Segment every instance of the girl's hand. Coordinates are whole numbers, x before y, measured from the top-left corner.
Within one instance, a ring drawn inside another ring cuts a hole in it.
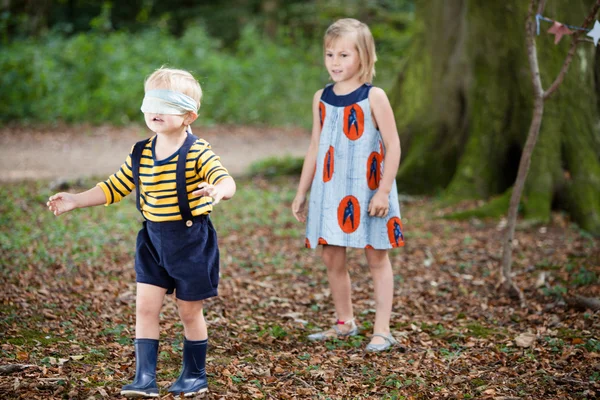
[[[295,218],[300,222],[305,222],[306,220],[306,196],[304,196],[297,194],[292,204],[292,211]]]
[[[74,194],[60,192],[50,197],[47,205],[50,211],[56,216],[57,216],[72,210],[78,207]]]
[[[193,195],[200,196],[210,196],[213,200],[213,205],[218,204],[223,197],[223,193],[219,189],[217,186],[210,184],[206,182],[203,182],[198,185],[198,190],[192,192]]]
[[[378,190],[372,198],[369,204],[368,209],[369,216],[380,217],[382,218],[388,215],[389,209],[389,196],[385,193]]]

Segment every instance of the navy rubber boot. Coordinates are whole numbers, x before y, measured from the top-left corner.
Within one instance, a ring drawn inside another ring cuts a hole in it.
[[[205,369],[208,339],[199,341],[190,341],[184,338],[183,355],[183,366],[181,374],[177,380],[168,390],[170,393],[174,393],[176,396],[181,394],[185,397],[192,397],[198,394],[208,391],[208,384]]]
[[[159,397],[159,391],[156,380],[156,372],[158,349],[159,341],[154,339],[135,339],[134,343],[135,347],[136,369],[136,374],[133,383],[123,386],[121,391],[121,395],[128,398],[155,398]]]

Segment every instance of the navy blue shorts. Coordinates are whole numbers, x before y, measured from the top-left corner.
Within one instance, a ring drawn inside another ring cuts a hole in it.
[[[145,221],[143,227],[139,232],[137,237],[135,263],[136,282],[154,285],[167,289],[167,295],[175,292],[178,299],[189,301],[201,300],[218,295],[219,267],[219,253],[216,233],[209,217],[205,215],[193,218],[193,225],[188,228],[183,220],[163,222],[157,222]]]

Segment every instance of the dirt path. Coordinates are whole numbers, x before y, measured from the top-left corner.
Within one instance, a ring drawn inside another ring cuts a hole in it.
[[[117,171],[126,158],[131,147],[135,142],[149,136],[149,132],[145,127],[139,126],[122,127],[102,126],[65,126],[48,128],[35,128],[17,127],[0,129],[0,181],[10,181],[28,179],[73,179],[93,176],[103,178]],[[194,127],[194,133],[210,142],[214,151],[221,156],[222,161],[232,175],[237,176],[244,174],[251,163],[257,160],[273,156],[304,156],[310,137],[307,131],[299,129],[267,128],[232,126],[217,126],[215,127]]]

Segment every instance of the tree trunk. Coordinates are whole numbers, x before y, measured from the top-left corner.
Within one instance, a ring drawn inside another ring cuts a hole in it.
[[[390,96],[397,118],[404,156],[398,175],[400,190],[408,192],[434,193],[441,192],[449,199],[478,198],[487,199],[510,190],[515,181],[518,167],[533,113],[533,100],[526,48],[524,28],[528,2],[513,0],[500,2],[417,0],[416,32],[412,50]],[[578,48],[564,82],[554,95],[545,102],[544,118],[521,201],[521,210],[526,218],[542,222],[548,222],[553,205],[566,210],[581,227],[600,235],[600,139],[597,85],[598,65],[592,43],[582,43]],[[542,21],[536,40],[542,81],[548,86],[559,72],[568,51],[571,37],[565,36],[557,46],[553,42],[554,36],[546,33],[551,24]],[[580,24],[594,2],[587,0],[548,1],[544,15],[570,25]]]
[[[406,68],[400,73],[397,84],[390,96],[401,135],[404,156],[399,173],[404,191],[413,192],[433,192],[446,186],[453,176],[462,148],[467,137],[468,119],[466,103],[470,72],[465,47],[468,38],[465,24],[466,0],[455,0],[451,2],[437,1],[430,5],[425,1],[418,3],[416,27],[413,44],[406,62]]]
[[[275,38],[277,34],[278,24],[278,18],[277,14],[279,6],[278,0],[261,0],[261,9],[264,20],[264,31],[271,39]]]

